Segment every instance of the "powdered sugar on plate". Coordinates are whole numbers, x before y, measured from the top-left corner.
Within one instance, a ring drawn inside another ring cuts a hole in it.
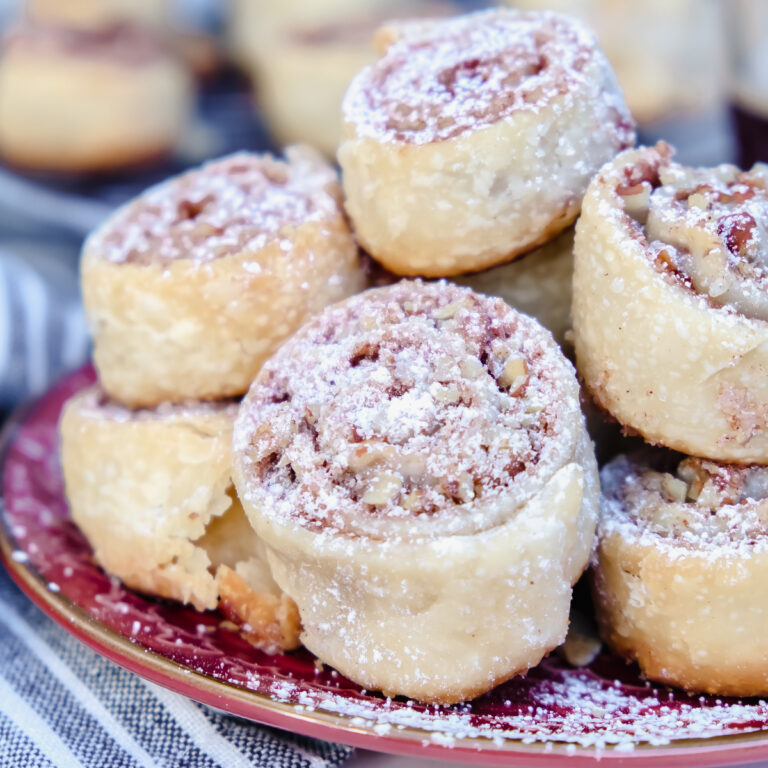
[[[351,718],[353,725],[371,729],[378,733],[405,728],[425,730],[434,741],[454,746],[467,739],[487,739],[497,743],[512,740],[528,744],[554,741],[584,748],[630,750],[639,744],[665,745],[678,738],[702,738],[726,733],[761,729],[768,714],[767,702],[746,703],[703,697],[690,697],[662,686],[655,688],[647,683],[630,684],[620,679],[607,679],[593,668],[573,669],[553,656],[515,684],[508,684],[475,701],[447,708],[421,705],[416,702],[368,697],[351,697],[347,691],[335,694],[329,691],[309,689],[303,684],[284,680],[273,683],[268,690],[273,699],[291,704],[301,711],[324,711]],[[603,655],[592,665],[598,669],[610,669],[616,661]],[[629,666],[618,671],[626,677]],[[259,691],[260,685],[255,681],[250,684]]]

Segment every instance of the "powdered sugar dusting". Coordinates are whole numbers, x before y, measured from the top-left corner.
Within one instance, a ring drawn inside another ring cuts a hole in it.
[[[404,23],[397,27],[398,38],[377,63],[363,71],[350,86],[343,107],[345,119],[354,124],[359,135],[422,144],[451,138],[472,129],[500,121],[519,111],[539,112],[561,96],[578,93],[590,77],[589,68],[596,62],[609,69],[591,33],[576,21],[560,15],[496,9],[441,21]],[[629,146],[633,139],[630,115],[619,105],[615,110],[617,146]],[[605,92],[607,102],[614,98]]]
[[[336,175],[332,168],[305,146],[286,149],[287,163],[268,156],[239,153],[213,162],[155,186],[116,213],[93,237],[92,243],[110,261],[148,264],[183,259],[207,261],[247,250],[257,251],[280,236],[280,228],[338,216],[339,207]]]
[[[375,289],[328,310],[287,343],[261,371],[242,406],[234,434],[250,483],[245,493],[252,504],[281,519],[291,519],[314,530],[355,532],[375,536],[380,519],[424,522],[440,512],[442,533],[482,528],[487,502],[518,486],[521,504],[531,491],[531,478],[556,462],[560,451],[570,450],[559,437],[567,420],[579,413],[574,373],[547,331],[503,303],[446,283],[403,282],[387,288]]]
[[[492,740],[498,747],[512,739],[529,745],[539,742],[560,742],[583,748],[629,750],[640,744],[665,745],[676,739],[706,738],[732,732],[759,730],[760,720],[768,715],[768,705],[763,701],[747,703],[738,701],[692,697],[648,682],[632,684],[618,678],[610,679],[594,670],[614,671],[610,659],[602,655],[594,665],[595,669],[569,667],[553,657],[546,660],[514,689],[503,687],[475,701],[451,707],[430,707],[399,699],[382,699],[308,688],[304,685],[287,680],[276,681],[269,688],[269,694],[277,701],[293,704],[299,712],[329,712],[351,718],[351,724],[381,733],[406,728],[420,729],[428,733],[432,742],[455,747],[470,739]],[[625,677],[627,668],[618,667],[618,676]],[[261,689],[255,679],[251,687]],[[496,713],[488,717],[488,709]]]
[[[765,550],[768,545],[768,468],[761,466],[742,466],[725,464],[696,458],[687,458],[665,467],[659,465],[672,460],[665,454],[658,454],[655,462],[647,456],[619,457],[604,467],[601,474],[604,497],[600,536],[606,536],[619,531],[625,541],[636,540],[672,551],[707,553],[711,556],[739,558],[754,552]]]

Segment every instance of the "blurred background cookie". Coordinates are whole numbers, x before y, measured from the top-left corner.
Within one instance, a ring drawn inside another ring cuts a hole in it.
[[[172,4],[169,0],[25,0],[24,11],[31,22],[79,29],[98,30],[121,24],[129,24],[153,28],[157,30],[168,30],[172,23]]]
[[[287,14],[283,23],[277,25],[274,34],[259,44],[250,54],[250,67],[258,101],[272,135],[281,143],[307,142],[334,158],[341,138],[341,102],[353,77],[377,58],[373,43],[374,33],[381,23],[390,18],[447,16],[458,12],[461,7],[456,3],[431,1],[409,2],[391,0],[387,2],[371,3],[367,9],[364,3],[342,14],[341,7],[336,17],[321,24],[309,22],[302,16],[289,22]],[[270,15],[265,8],[264,18]]]
[[[183,62],[165,45],[163,39],[144,27],[122,24],[105,27],[76,28],[46,23],[23,24],[5,36],[0,57],[0,154],[7,163],[26,169],[76,173],[111,170],[139,165],[172,154],[188,121],[193,101],[192,77]]]

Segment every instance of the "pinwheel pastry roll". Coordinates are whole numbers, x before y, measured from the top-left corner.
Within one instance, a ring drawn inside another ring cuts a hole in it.
[[[673,162],[670,147],[663,144],[623,153],[601,170],[589,187],[575,237],[573,316],[578,368],[595,400],[621,422],[648,440],[693,455],[740,463],[768,463],[768,173],[765,165],[745,172],[727,164],[711,169],[689,169]]]
[[[169,51],[165,44],[150,31],[127,25],[80,29],[48,24],[18,27],[4,38],[0,60],[0,153],[9,164],[36,170],[73,173],[109,170],[155,160],[172,153],[188,120],[193,98],[192,78],[186,67]]]
[[[91,544],[98,562],[107,572],[121,579],[127,586],[146,593],[189,603],[199,610],[221,608],[225,616],[248,626],[248,638],[267,650],[297,647],[299,626],[295,605],[273,582],[261,544],[249,524],[233,490],[230,467],[232,427],[237,408],[236,402],[165,404],[153,410],[131,411],[111,401],[96,385],[76,395],[66,404],[60,423],[62,469],[72,517]]]
[[[573,269],[573,228],[569,227],[553,240],[512,262],[487,270],[455,278],[456,282],[467,286],[478,292],[500,297],[512,307],[534,317],[551,332],[561,346],[566,345],[566,334],[572,326],[570,317]]]
[[[634,142],[633,124],[611,70],[590,32],[576,21],[560,15],[497,9],[449,19],[392,24],[378,36],[383,56],[354,79],[343,101],[343,137],[339,155],[348,209],[360,241],[371,255],[397,274],[445,276],[484,269],[510,259],[547,241],[574,221],[590,177],[607,159]]]
[[[617,652],[639,663],[648,678],[698,692],[738,696],[755,696],[768,694],[768,469],[758,465],[735,465],[665,454],[661,456],[621,456],[602,469],[603,501],[593,579],[601,635]]]
[[[83,299],[95,346],[94,357],[103,386],[112,397],[131,406],[150,406],[161,402],[234,396],[246,391],[263,360],[312,313],[358,289],[363,280],[356,246],[341,209],[335,172],[315,152],[303,147],[288,148],[285,163],[264,155],[238,154],[219,160],[154,187],[118,211],[85,242],[82,263]]]
[[[450,284],[404,281],[388,287],[373,289],[327,309],[286,342],[262,369],[240,408],[234,434],[233,476],[246,513],[267,549],[268,560],[277,583],[299,605],[305,645],[318,657],[364,687],[441,704],[470,699],[534,665],[565,638],[572,585],[585,567],[592,544],[599,494],[595,459],[581,413],[574,371],[546,330],[502,302]]]

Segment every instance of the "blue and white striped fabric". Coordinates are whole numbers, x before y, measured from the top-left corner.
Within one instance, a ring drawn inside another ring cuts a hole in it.
[[[342,764],[353,751],[349,748],[289,735],[226,716],[154,685],[98,656],[49,620],[15,586],[0,567],[0,765],[4,768],[209,768],[323,768]]]
[[[0,243],[0,410],[8,409],[26,397],[40,393],[65,372],[85,363],[89,349],[88,336],[78,292],[76,271],[70,254],[65,250],[38,245],[28,253],[23,244]]]

